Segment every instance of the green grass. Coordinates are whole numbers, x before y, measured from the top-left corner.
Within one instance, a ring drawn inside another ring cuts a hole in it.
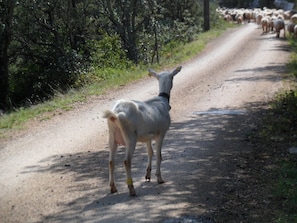
[[[281,140],[285,142],[279,144],[288,147],[297,146],[297,94],[296,81],[297,75],[296,71],[297,65],[297,45],[295,41],[290,43],[293,50],[288,66],[289,72],[293,77],[291,85],[292,85],[292,90],[283,92],[278,96],[272,106],[273,121],[270,123],[272,135],[279,137],[278,144]],[[289,155],[282,157],[276,175],[277,177],[274,183],[274,195],[277,201],[277,207],[278,219],[275,220],[279,223],[285,223],[289,222],[293,223],[297,223],[297,155],[289,154]]]
[[[71,89],[65,94],[58,93],[50,100],[43,103],[26,108],[19,108],[14,111],[0,117],[0,137],[5,137],[6,132],[17,129],[21,129],[26,127],[26,123],[32,119],[36,119],[41,121],[49,119],[54,115],[55,111],[61,111],[61,112],[73,109],[77,103],[85,102],[89,98],[92,96],[97,96],[105,93],[109,89],[115,88],[144,77],[147,73],[148,66],[157,70],[160,69],[171,68],[192,58],[201,52],[207,43],[217,37],[229,28],[238,27],[231,24],[223,22],[219,29],[217,28],[204,33],[199,34],[197,40],[187,44],[179,44],[173,49],[161,52],[161,60],[159,64],[147,65],[149,66],[140,65],[127,70],[117,70],[113,69],[101,71],[99,75],[98,69],[86,74],[86,78],[81,81],[86,81],[85,85],[84,83],[77,83],[84,86],[77,89]]]
[[[297,90],[291,90],[280,93],[271,104],[270,108],[263,119],[261,129],[258,135],[260,140],[261,148],[264,151],[270,156],[270,162],[274,164],[266,184],[268,188],[271,188],[271,192],[273,196],[272,203],[274,207],[275,222],[282,223],[297,223],[297,155],[292,154],[288,154],[287,150],[291,147],[297,146]]]
[[[289,40],[290,46],[292,50],[292,52],[290,56],[290,60],[288,64],[288,69],[290,70],[290,74],[294,77],[297,78],[297,43],[295,39],[296,38],[290,37]]]
[[[292,89],[280,93],[271,104],[271,107],[263,120],[263,125],[259,134],[260,138],[263,143],[262,146],[272,153],[271,158],[276,166],[272,174],[273,178],[269,180],[269,184],[272,188],[271,191],[273,195],[273,203],[275,207],[274,211],[276,214],[275,222],[282,223],[297,223],[297,155],[287,153],[287,150],[291,147],[297,147],[297,90],[296,85],[297,75],[296,71],[297,65],[297,45],[295,41],[290,43],[293,50],[292,51],[290,60],[287,67],[290,75],[290,88]]]
[[[278,203],[279,213],[278,217],[277,222],[282,223],[288,223],[286,222],[297,223],[297,163],[296,159],[290,159],[283,162],[279,171],[278,175],[278,179],[275,185],[275,189],[274,194],[275,199],[279,201]]]

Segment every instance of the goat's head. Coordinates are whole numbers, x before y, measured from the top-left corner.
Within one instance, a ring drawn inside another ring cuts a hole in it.
[[[159,82],[159,93],[165,93],[169,95],[170,95],[170,92],[173,85],[173,77],[178,73],[179,73],[182,67],[183,66],[180,66],[178,67],[172,71],[171,72],[167,71],[163,72],[158,74],[158,73],[151,69],[147,70],[149,71],[149,76],[152,76],[156,78]]]

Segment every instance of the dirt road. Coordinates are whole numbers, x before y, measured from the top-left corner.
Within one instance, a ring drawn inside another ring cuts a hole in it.
[[[244,169],[247,161],[240,157],[252,150],[252,145],[246,140],[246,134],[254,127],[253,116],[259,104],[268,100],[283,86],[281,77],[285,70],[284,66],[289,56],[287,43],[282,39],[276,39],[274,35],[261,35],[262,31],[254,24],[245,24],[239,28],[229,31],[210,43],[198,57],[183,65],[183,69],[175,78],[171,98],[171,107],[172,125],[165,139],[163,149],[162,176],[166,182],[159,186],[153,176],[151,183],[145,182],[146,150],[143,144],[139,144],[133,158],[132,171],[137,197],[129,197],[125,182],[125,173],[123,165],[124,151],[121,147],[117,153],[115,176],[119,193],[110,196],[108,182],[108,166],[107,129],[106,120],[101,118],[102,111],[111,107],[115,99],[126,98],[141,100],[146,99],[157,94],[158,88],[156,80],[148,77],[136,83],[125,86],[89,102],[72,111],[61,114],[50,120],[35,123],[24,134],[0,144],[0,222],[163,222],[247,222],[251,219],[260,219],[262,205],[267,202],[266,198],[253,203],[253,187],[243,185],[242,180],[248,177]],[[243,205],[244,211],[238,205],[238,210],[228,208],[233,201]],[[238,187],[246,187],[247,194],[235,194]]]

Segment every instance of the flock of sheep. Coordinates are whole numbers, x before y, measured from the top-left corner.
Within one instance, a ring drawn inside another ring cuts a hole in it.
[[[297,11],[293,10],[287,11],[280,9],[270,9],[266,8],[262,9],[258,8],[252,9],[234,9],[218,8],[217,13],[225,20],[231,22],[235,22],[240,24],[250,22],[254,22],[262,27],[263,33],[269,33],[271,32],[276,33],[276,37],[279,38],[281,30],[283,30],[283,35],[285,39],[286,35],[286,31],[297,39]]]

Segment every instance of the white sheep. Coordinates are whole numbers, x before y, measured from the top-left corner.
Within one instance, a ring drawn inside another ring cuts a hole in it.
[[[280,33],[283,28],[284,32],[284,39],[286,36],[285,28],[285,24],[284,20],[280,19],[277,19],[273,21],[273,26],[275,29],[276,33],[276,37],[278,38],[280,37]]]
[[[256,14],[255,18],[256,16],[256,23],[257,25],[261,25],[261,21],[263,17],[262,13],[257,13],[259,14]]]
[[[270,28],[270,17],[266,16],[262,18],[261,21],[263,33],[268,33]]]
[[[297,38],[297,25],[295,25],[294,28],[294,37]]]
[[[294,31],[295,23],[291,22],[288,22],[287,26],[287,30],[289,34],[293,34],[294,36]]]
[[[296,24],[297,22],[297,14],[295,14],[290,17],[290,21],[291,21]]]
[[[273,15],[273,16],[270,17],[270,24],[271,30],[269,31],[274,32],[275,31],[274,28],[274,21],[277,20],[277,17]]]
[[[143,102],[132,100],[121,100],[117,101],[112,110],[105,111],[103,117],[108,119],[109,137],[109,147],[110,151],[109,156],[109,181],[111,194],[117,192],[114,180],[114,163],[116,150],[119,144],[126,146],[126,153],[124,163],[126,171],[126,176],[128,188],[129,188],[130,196],[134,196],[136,195],[133,184],[131,172],[131,162],[133,153],[137,142],[142,142],[146,143],[148,151],[148,161],[145,178],[148,181],[150,181],[151,175],[151,166],[153,153],[151,141],[155,139],[156,152],[157,156],[156,161],[156,173],[158,184],[164,183],[164,182],[161,176],[160,166],[161,162],[161,149],[163,140],[171,122],[169,113],[170,107],[169,103],[170,93],[173,83],[173,77],[178,73],[179,73],[182,67],[181,66],[170,72],[164,72],[159,74],[152,70],[149,70],[149,74],[157,79],[159,83],[159,94],[158,96]]]

